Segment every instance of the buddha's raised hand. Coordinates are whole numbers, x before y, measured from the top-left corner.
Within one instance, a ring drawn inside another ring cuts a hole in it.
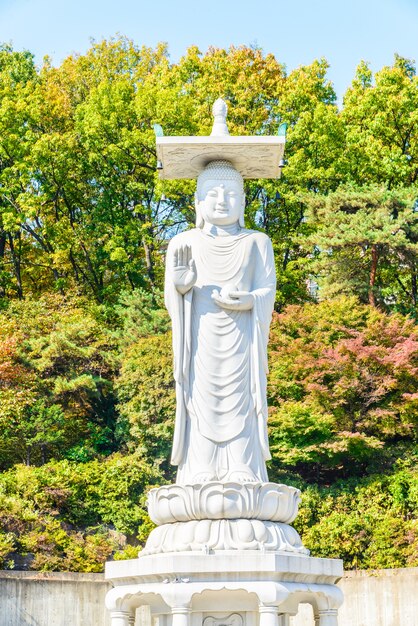
[[[178,292],[183,295],[189,291],[192,288],[196,281],[197,275],[195,263],[191,255],[192,253],[190,245],[184,245],[174,250],[172,270],[174,283]]]

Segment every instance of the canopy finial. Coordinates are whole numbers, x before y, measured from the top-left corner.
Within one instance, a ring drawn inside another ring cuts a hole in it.
[[[224,136],[229,135],[228,126],[227,128],[226,120],[228,108],[226,102],[222,98],[218,98],[214,103],[212,109],[214,120],[211,136]]]

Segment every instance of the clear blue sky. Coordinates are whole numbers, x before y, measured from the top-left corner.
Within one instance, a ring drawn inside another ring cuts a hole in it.
[[[39,64],[44,55],[50,55],[56,65],[71,52],[83,52],[90,46],[90,37],[99,40],[121,33],[131,38],[139,45],[155,46],[160,41],[167,41],[172,60],[177,61],[190,45],[197,44],[203,53],[211,45],[218,47],[243,44],[258,44],[266,52],[272,52],[289,70],[323,56],[331,63],[329,75],[340,98],[351,81],[356,67],[360,60],[370,61],[373,71],[391,63],[395,52],[418,61],[418,0],[273,0],[147,0],[0,0],[0,42],[12,42],[16,49],[28,49],[34,53]]]

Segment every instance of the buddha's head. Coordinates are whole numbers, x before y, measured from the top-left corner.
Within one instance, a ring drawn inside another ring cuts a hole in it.
[[[244,228],[244,215],[245,199],[242,175],[227,161],[218,161],[210,162],[197,178],[196,207],[196,226],[201,229],[205,222],[217,226],[229,226],[237,223]]]

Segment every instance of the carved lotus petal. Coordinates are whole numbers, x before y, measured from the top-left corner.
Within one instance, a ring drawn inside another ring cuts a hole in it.
[[[211,530],[211,520],[201,520],[196,528],[195,535],[194,537],[197,542],[203,545],[207,544],[209,541]]]
[[[243,516],[243,514],[248,508],[248,503],[245,498],[246,492],[242,490],[237,490],[235,484],[232,488],[224,487],[222,497],[223,495],[223,513],[222,517],[225,519],[236,519]]]
[[[286,524],[275,522],[249,519],[227,520],[206,520],[196,520],[183,523],[179,522],[175,523],[165,524],[154,529],[151,533],[144,549],[139,556],[169,552],[200,551],[246,550],[278,551],[308,555],[309,551],[304,547],[296,530]]]
[[[268,536],[268,532],[266,527],[264,523],[260,520],[252,520],[252,524],[256,540],[261,544],[264,544],[267,540]]]
[[[284,485],[272,483],[229,483],[213,482],[200,485],[170,485],[153,489],[149,492],[148,501],[148,509],[151,519],[158,525],[177,522],[185,522],[189,520],[218,520],[251,519],[276,522],[291,523],[297,515],[300,493],[298,489]]]
[[[205,518],[212,519],[218,519],[223,518],[224,500],[223,495],[220,491],[214,490],[208,493],[204,503],[205,505],[204,509],[203,509],[206,513]]]
[[[240,541],[244,543],[248,543],[254,540],[254,533],[252,525],[250,521],[246,519],[241,519],[237,521],[237,534]]]

